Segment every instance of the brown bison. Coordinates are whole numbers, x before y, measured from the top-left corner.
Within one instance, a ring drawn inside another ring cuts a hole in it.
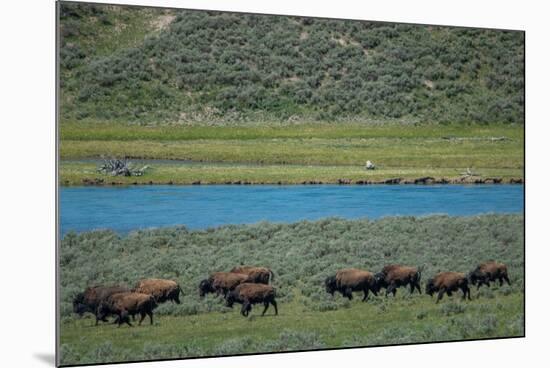
[[[100,318],[105,318],[110,315],[114,315],[118,317],[115,323],[118,323],[119,328],[122,323],[126,323],[130,326],[132,326],[129,319],[129,316],[135,316],[136,314],[140,314],[141,318],[138,324],[140,325],[146,316],[148,315],[150,319],[150,323],[153,324],[153,310],[158,306],[153,295],[134,292],[123,292],[119,293],[113,294],[101,303],[98,309],[98,314]]]
[[[507,265],[493,261],[489,261],[479,264],[473,271],[469,273],[468,277],[471,284],[474,285],[477,283],[477,290],[484,284],[490,287],[490,282],[498,280],[502,287],[504,279],[510,286],[511,283],[508,277]]]
[[[431,279],[427,280],[426,293],[433,297],[434,292],[438,292],[438,295],[436,303],[439,303],[445,293],[450,297],[453,291],[463,290],[463,300],[467,296],[469,301],[471,300],[468,279],[464,273],[452,272],[442,272],[437,274]]]
[[[265,306],[262,315],[263,317],[271,303],[275,310],[275,315],[279,314],[275,297],[275,289],[269,285],[253,283],[243,283],[239,285],[232,291],[228,295],[226,305],[232,308],[235,302],[242,304],[241,314],[246,317],[252,309],[252,305],[255,304],[261,303]]]
[[[337,291],[350,300],[353,298],[352,293],[354,291],[364,291],[364,296],[362,301],[367,301],[369,290],[373,292],[376,296],[380,288],[377,281],[372,273],[367,271],[351,268],[349,269],[344,269],[337,271],[336,275],[328,277],[325,282],[326,291],[332,295]]]
[[[199,291],[200,297],[204,297],[206,294],[211,293],[222,294],[225,298],[229,292],[237,287],[238,285],[247,281],[249,277],[248,275],[244,274],[229,272],[215,272],[207,279],[202,280],[199,285]]]
[[[96,317],[96,327],[99,321],[107,322],[106,318],[99,318],[98,316],[97,309],[102,302],[115,293],[129,291],[128,288],[120,286],[95,286],[93,287],[89,287],[82,293],[78,293],[73,300],[73,312],[81,316],[86,312],[93,313]]]
[[[233,268],[230,272],[233,273],[245,274],[249,276],[247,282],[254,283],[268,284],[274,279],[274,275],[272,271],[268,268],[264,267],[246,266],[238,266]]]
[[[385,266],[382,271],[376,274],[375,277],[380,288],[386,288],[386,296],[391,293],[395,296],[397,288],[403,286],[410,285],[410,294],[412,294],[416,288],[421,295],[420,278],[421,280],[421,269],[419,268],[399,265],[394,264]]]
[[[170,300],[177,304],[181,304],[179,297],[180,292],[182,292],[180,287],[175,281],[162,279],[143,279],[138,282],[136,286],[132,291],[138,293],[142,293],[152,295],[155,299],[155,303],[163,303]]]

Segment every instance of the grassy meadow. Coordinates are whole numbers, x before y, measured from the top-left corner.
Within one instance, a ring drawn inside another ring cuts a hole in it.
[[[430,216],[426,217],[391,217],[373,221],[330,218],[313,222],[305,221],[289,224],[261,223],[253,225],[231,225],[194,231],[181,227],[134,231],[125,236],[110,231],[95,231],[78,234],[69,232],[61,241],[61,364],[93,363],[110,361],[169,358],[340,347],[512,336],[522,336],[524,312],[523,215],[485,215],[471,217]],[[396,298],[371,295],[368,303],[361,303],[358,293],[351,303],[338,294],[332,297],[324,291],[323,279],[340,268],[355,267],[376,271],[389,262],[423,266],[422,285],[434,273],[445,270],[468,272],[478,263],[488,259],[496,259],[508,265],[512,286],[472,289],[472,301],[462,301],[459,295],[444,299],[438,305],[426,294],[409,296],[407,291],[400,289]],[[94,326],[91,317],[80,319],[71,313],[71,297],[91,283],[123,283],[130,286],[143,277],[158,277],[176,279],[182,287],[184,295],[182,305],[163,304],[155,312],[155,323],[132,328],[109,325]],[[227,309],[220,298],[210,295],[202,301],[198,295],[198,283],[212,271],[227,270],[238,264],[257,264],[274,269],[280,316],[275,317],[271,308],[264,318],[260,316],[261,307],[255,306],[249,318],[240,317],[239,308]]]
[[[436,178],[459,178],[469,167],[482,178],[498,177],[506,181],[512,178],[523,178],[523,146],[524,134],[522,125],[442,125],[426,124],[416,125],[394,124],[315,124],[236,126],[136,126],[97,123],[61,125],[60,163],[61,185],[80,185],[85,181],[102,180],[106,183],[160,183],[189,184],[194,182],[209,183],[223,183],[241,181],[253,183],[301,183],[305,181],[320,181],[326,183],[336,183],[340,179],[379,181],[395,178],[412,179],[429,176]],[[103,157],[126,157],[148,161],[151,168],[143,177],[114,178],[96,172],[97,164],[80,160]],[[367,172],[364,168],[365,160],[371,160],[378,166],[377,170]],[[190,165],[177,161],[187,161],[201,164]],[[174,162],[158,162],[154,160],[171,160]]]

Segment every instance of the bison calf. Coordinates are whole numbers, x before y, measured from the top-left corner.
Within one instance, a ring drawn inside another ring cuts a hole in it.
[[[98,309],[98,313],[100,317],[104,318],[109,315],[116,315],[118,319],[114,322],[120,327],[121,323],[126,323],[130,326],[132,326],[128,317],[140,314],[141,318],[138,324],[140,325],[146,316],[148,315],[150,319],[150,323],[153,324],[153,311],[157,305],[153,296],[148,294],[132,292],[124,292],[111,295],[108,299],[102,302]]]
[[[206,294],[211,293],[223,294],[225,298],[229,292],[237,287],[238,285],[247,281],[249,277],[245,274],[236,273],[228,272],[215,272],[207,279],[202,280],[199,285],[199,293],[200,297],[204,297]]]
[[[126,288],[121,286],[96,286],[92,287],[88,287],[83,293],[78,293],[73,300],[73,312],[76,313],[80,316],[87,312],[93,313],[95,315],[96,319],[95,325],[97,326],[99,321],[107,322],[105,317],[100,318],[98,315],[98,308],[101,303],[113,294],[123,292],[130,291]]]
[[[475,285],[477,282],[477,290],[484,284],[490,287],[490,281],[496,282],[497,279],[502,287],[504,279],[510,286],[511,284],[508,276],[507,265],[493,261],[489,261],[479,264],[473,271],[469,273],[468,278],[472,285]]]
[[[386,296],[391,293],[395,296],[397,288],[403,286],[410,285],[410,294],[413,294],[415,288],[421,294],[420,280],[421,278],[421,271],[419,268],[399,265],[387,265],[378,273],[375,276],[378,286],[386,288]]]
[[[337,271],[336,275],[328,277],[325,282],[326,291],[332,295],[337,291],[350,300],[353,299],[352,292],[357,291],[363,291],[364,295],[362,302],[367,300],[369,291],[373,292],[373,294],[377,295],[379,288],[378,282],[372,273],[367,271],[351,268],[349,269],[344,269]]]
[[[132,291],[139,293],[147,294],[152,295],[155,299],[155,303],[163,303],[170,300],[176,303],[176,304],[180,304],[179,294],[181,293],[181,289],[175,281],[162,279],[145,279],[139,281],[136,286]]]
[[[252,283],[243,283],[239,285],[232,291],[228,295],[226,305],[231,308],[235,302],[242,304],[241,314],[246,317],[252,309],[252,305],[260,303],[264,304],[264,309],[262,313],[263,317],[271,303],[275,310],[275,315],[278,315],[278,310],[275,298],[275,290],[272,286],[268,285]]]
[[[450,297],[453,291],[462,290],[464,300],[467,296],[470,301],[470,290],[467,277],[464,273],[452,272],[443,272],[437,274],[433,278],[428,280],[426,287],[426,293],[431,296],[438,291],[438,295],[436,303],[439,303],[445,293]]]
[[[257,283],[268,284],[274,279],[274,275],[272,271],[268,268],[264,267],[246,266],[237,266],[230,271],[231,273],[246,274],[248,278],[247,282],[253,283]]]

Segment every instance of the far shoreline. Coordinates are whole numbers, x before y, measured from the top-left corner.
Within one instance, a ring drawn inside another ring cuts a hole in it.
[[[143,177],[137,177],[141,180],[136,180],[126,177],[124,181],[117,180],[118,178],[82,178],[81,182],[59,181],[60,187],[70,187],[93,186],[104,187],[127,186],[149,186],[172,185],[182,186],[213,185],[285,185],[292,186],[315,185],[419,185],[443,185],[447,184],[454,185],[521,185],[525,184],[524,178],[477,177],[461,178],[443,178],[423,177],[411,179],[399,178],[391,178],[379,180],[356,180],[341,178],[334,181],[306,180],[301,182],[271,181],[263,181],[259,182],[248,180],[241,180],[216,182],[196,180],[191,182],[187,181],[180,182],[176,180],[163,181],[143,180]]]

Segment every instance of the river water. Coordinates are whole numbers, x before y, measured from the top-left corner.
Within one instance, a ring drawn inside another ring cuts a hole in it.
[[[70,231],[80,232],[97,229],[110,229],[123,233],[138,229],[176,225],[184,225],[192,229],[199,229],[227,224],[255,223],[260,221],[291,222],[307,219],[314,220],[326,217],[339,217],[351,219],[366,218],[374,219],[386,216],[444,214],[456,216],[490,213],[523,213],[524,185],[363,185],[342,186],[334,185],[218,185],[180,186],[156,185],[150,186],[107,187],[61,187],[60,192],[60,220],[62,236]]]

